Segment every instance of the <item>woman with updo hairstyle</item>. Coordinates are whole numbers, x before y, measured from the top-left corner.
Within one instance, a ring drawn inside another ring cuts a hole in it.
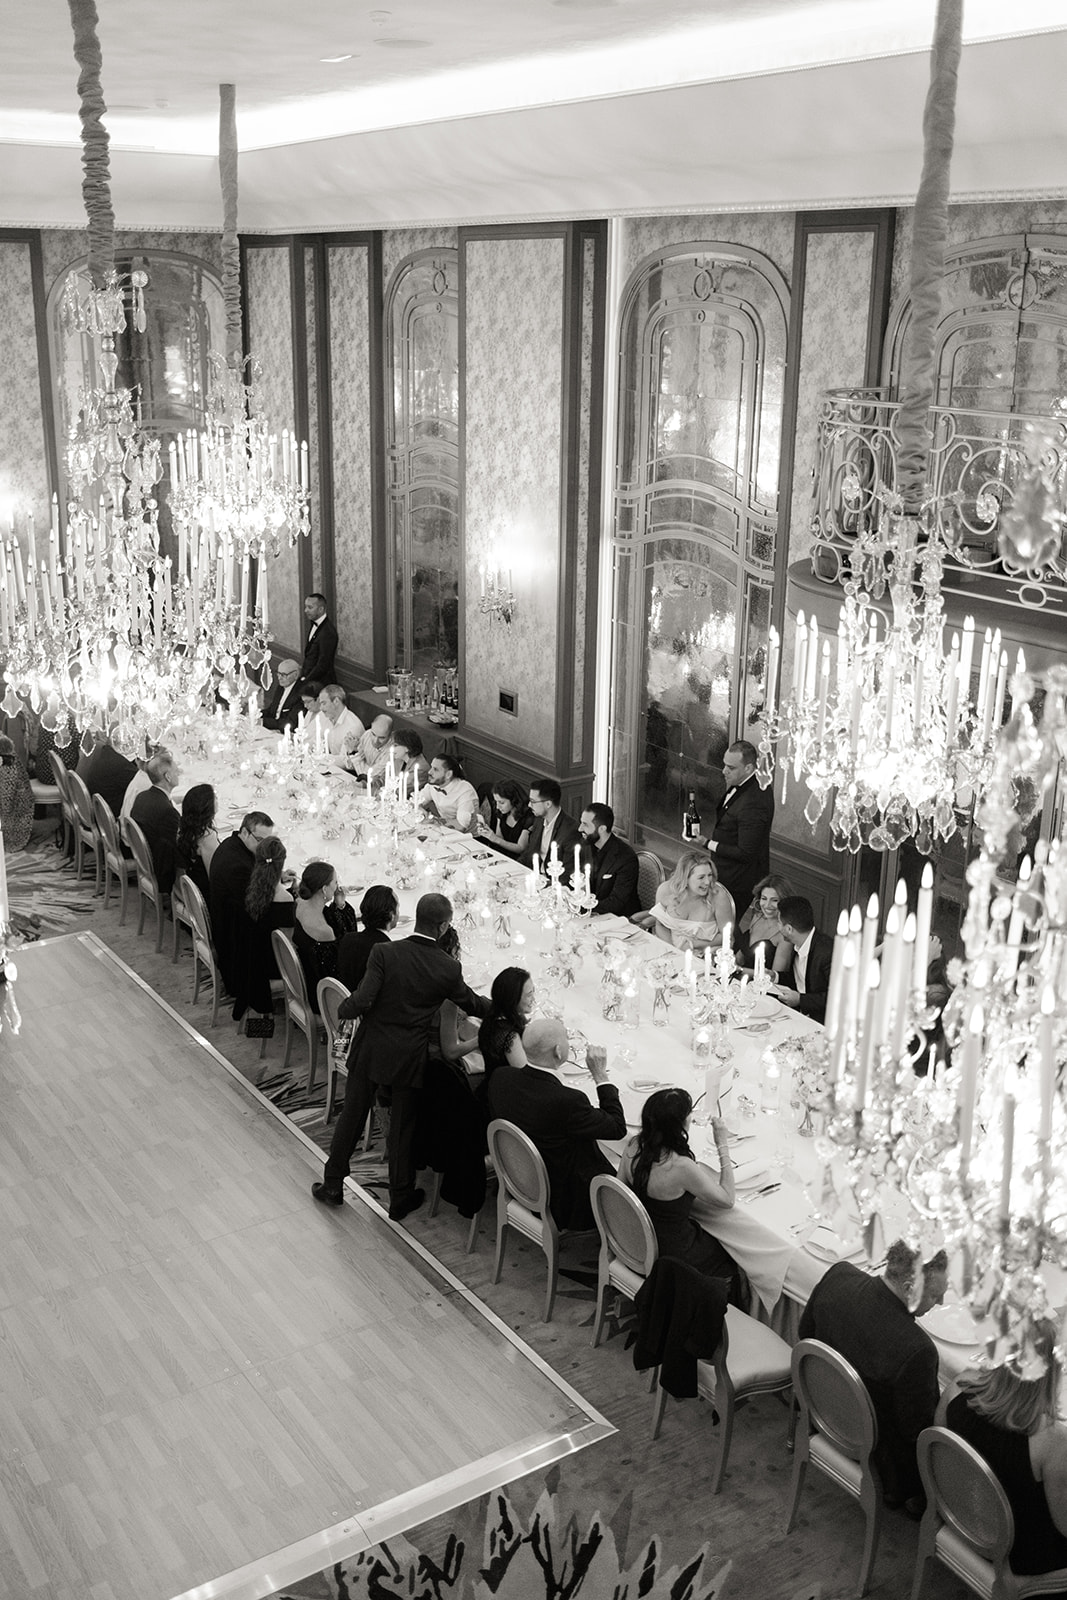
[[[719,1159],[719,1172],[695,1159],[688,1137],[693,1101],[686,1090],[672,1087],[651,1093],[642,1107],[640,1132],[629,1141],[622,1154],[617,1176],[637,1193],[650,1217],[657,1239],[660,1257],[680,1259],[701,1273],[721,1280],[732,1303],[740,1304],[740,1270],[719,1241],[690,1215],[697,1206],[704,1216],[732,1208],[735,1200],[734,1172],[725,1124],[717,1116],[710,1120]]]
[[[979,1452],[995,1474],[1012,1508],[1015,1536],[1007,1562],[1013,1574],[1036,1575],[1067,1567],[1067,1425],[1059,1417],[1059,1394],[1062,1375],[1062,1359],[1053,1322],[1036,1318],[1018,1356],[999,1366],[966,1370],[956,1381],[957,1392],[947,1405],[946,1425]]]
[[[466,1219],[477,1215],[485,1203],[488,1112],[482,1096],[472,1091],[477,1087],[471,1073],[480,1072],[477,1025],[450,1000],[444,1000],[438,1014],[436,1035],[431,1035],[416,1124],[415,1165],[441,1173],[441,1199],[455,1206]],[[452,925],[438,939],[438,946],[457,961],[461,959],[460,939]]]
[[[295,908],[292,895],[282,881],[287,850],[279,838],[270,836],[258,844],[239,922],[236,926],[232,959],[235,1000],[233,1018],[238,1021],[248,1012],[270,1017],[273,1013],[272,982],[280,977],[271,939],[274,929],[291,929],[294,924]]]
[[[211,784],[199,784],[191,786],[184,796],[175,847],[176,871],[187,874],[208,903],[210,895],[209,884],[210,862],[219,843],[218,835],[215,829],[216,795]]]
[[[521,1067],[528,1063],[522,1043],[522,1037],[534,1005],[535,993],[532,978],[527,970],[517,967],[507,967],[497,974],[492,983],[490,993],[491,1009],[480,1024],[478,1043],[485,1065],[485,1087],[492,1072],[502,1065]]]
[[[356,931],[357,915],[347,903],[344,890],[339,886],[335,870],[329,863],[317,861],[306,866],[299,882],[293,938],[304,971],[309,1003],[318,1015],[317,986],[322,977],[337,977],[339,941],[345,934]]]

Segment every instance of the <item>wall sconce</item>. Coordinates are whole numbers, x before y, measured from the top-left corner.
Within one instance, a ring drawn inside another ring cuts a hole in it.
[[[510,627],[513,619],[516,603],[511,584],[511,569],[503,570],[493,564],[479,567],[481,590],[479,609],[481,614],[487,616],[491,622],[498,620]]]

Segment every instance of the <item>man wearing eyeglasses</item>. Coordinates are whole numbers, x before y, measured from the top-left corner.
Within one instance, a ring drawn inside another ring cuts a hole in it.
[[[300,664],[294,660],[286,659],[277,664],[276,681],[273,689],[264,702],[262,713],[262,725],[269,730],[283,732],[288,727],[295,728],[302,708],[302,702],[298,687],[300,676]]]

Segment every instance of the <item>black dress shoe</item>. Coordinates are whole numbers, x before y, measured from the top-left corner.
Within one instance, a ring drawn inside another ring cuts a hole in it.
[[[425,1199],[425,1190],[421,1188],[416,1188],[408,1199],[396,1205],[389,1208],[388,1214],[389,1220],[400,1221],[421,1207]]]
[[[318,1201],[324,1204],[339,1206],[343,1205],[343,1189],[323,1182],[317,1182],[312,1185],[312,1195]]]

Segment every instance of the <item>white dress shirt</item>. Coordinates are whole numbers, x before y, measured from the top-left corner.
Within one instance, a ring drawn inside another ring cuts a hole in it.
[[[801,945],[795,948],[793,970],[797,993],[806,994],[806,976],[808,960],[815,930],[812,928]]]
[[[442,821],[461,829],[468,828],[478,808],[477,791],[469,781],[454,777],[444,788],[429,785],[420,796],[420,805],[427,805],[432,800]]]
[[[347,740],[361,738],[365,731],[362,721],[351,709],[345,706],[335,722],[331,723],[320,713],[321,726],[326,730],[326,740],[329,754],[339,765],[343,765],[344,747]]]

